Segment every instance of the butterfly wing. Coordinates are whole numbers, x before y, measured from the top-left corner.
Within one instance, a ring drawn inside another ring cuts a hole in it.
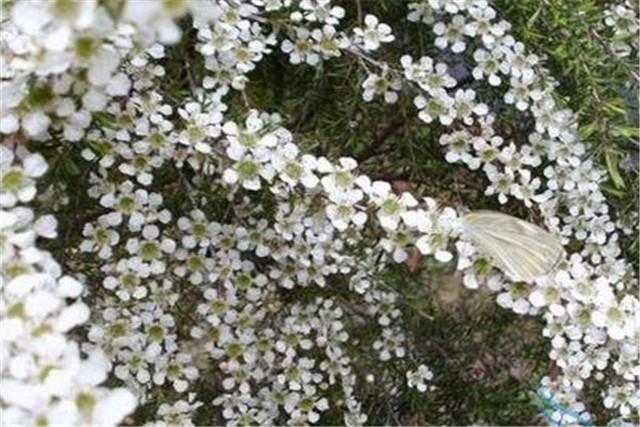
[[[507,274],[512,280],[519,281],[532,282],[535,278],[549,273],[563,254],[564,250],[559,239],[554,235],[533,224],[502,213],[490,211],[478,211],[467,214],[463,219],[463,223],[465,235],[483,252],[490,257],[497,267]]]

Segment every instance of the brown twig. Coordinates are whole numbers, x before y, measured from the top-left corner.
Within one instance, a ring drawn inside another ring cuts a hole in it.
[[[357,156],[360,163],[372,157],[393,151],[393,147],[383,147],[384,142],[391,136],[400,129],[404,128],[405,122],[404,118],[399,118],[377,131],[373,142],[364,152]]]

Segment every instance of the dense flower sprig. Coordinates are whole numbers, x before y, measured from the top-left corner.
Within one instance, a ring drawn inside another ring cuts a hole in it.
[[[587,148],[579,140],[573,114],[554,101],[552,81],[537,59],[509,34],[510,27],[485,0],[410,2],[408,20],[432,26],[435,52],[417,59],[403,54],[397,68],[371,56],[395,39],[391,28],[369,13],[353,30],[341,29],[346,11],[326,0],[127,2],[118,10],[90,1],[48,3],[24,0],[7,7],[0,38],[3,48],[1,133],[40,142],[56,138],[81,144],[82,158],[92,165],[89,211],[99,212],[82,228],[81,259],[93,268],[97,285],[90,290],[92,322],[81,349],[91,356],[81,360],[77,346],[60,335],[88,319],[87,306],[63,300],[80,296],[80,284],[60,275],[58,266],[32,246],[35,235],[53,236],[51,218],[32,221],[33,214],[14,207],[35,197],[34,179],[44,174],[44,161],[19,149],[3,149],[2,184],[3,228],[29,263],[40,263],[48,277],[25,276],[32,288],[12,286],[3,260],[3,301],[9,322],[24,316],[57,316],[43,336],[55,333],[63,361],[68,394],[86,386],[80,400],[61,400],[60,406],[84,422],[116,423],[133,408],[133,397],[125,390],[96,388],[108,371],[152,407],[161,395],[157,424],[188,423],[207,402],[201,402],[202,377],[213,378],[220,390],[213,402],[228,423],[317,423],[326,412],[339,409],[348,425],[366,422],[358,397],[360,352],[373,352],[381,362],[405,360],[407,386],[424,392],[434,373],[413,355],[402,327],[401,296],[386,287],[380,274],[388,264],[405,262],[413,250],[447,263],[457,254],[457,267],[469,289],[485,286],[497,294],[497,303],[520,314],[542,314],[548,324],[544,331],[553,346],[550,355],[565,374],[545,384],[580,413],[586,408],[579,400],[586,379],[611,374],[602,402],[626,417],[640,406],[638,383],[638,300],[628,292],[637,284],[617,245],[620,228],[598,187],[606,174],[583,156]],[[583,242],[554,272],[532,284],[511,283],[462,236],[458,212],[431,199],[393,191],[388,183],[359,174],[357,161],[345,156],[336,161],[303,153],[280,117],[249,109],[241,119],[232,114],[227,95],[249,85],[248,73],[265,57],[281,50],[292,63],[316,67],[345,56],[356,60],[369,75],[361,84],[363,100],[395,103],[409,93],[421,122],[446,127],[440,139],[448,160],[482,170],[488,180],[486,192],[505,204],[511,197],[540,210],[546,226],[568,241]],[[174,20],[190,12],[207,74],[201,82],[191,82],[191,99],[172,101],[156,85],[167,72],[160,64],[166,43],[178,41],[181,32]],[[3,407],[17,420],[42,416],[55,421],[61,409],[27,399],[21,382],[39,373],[28,361],[31,341],[8,337],[15,363],[3,364],[3,373],[17,380],[11,396],[2,396]],[[447,50],[470,62],[470,77],[502,91],[502,102],[533,119],[528,143],[516,143],[496,125],[496,103],[455,75],[437,49]],[[636,18],[623,6],[613,9],[607,23],[626,37],[635,32]],[[366,321],[378,326],[372,341],[348,346],[355,327]],[[285,30],[274,32],[270,20],[275,15]],[[178,204],[166,201],[186,192]],[[51,310],[39,314],[42,300]],[[622,18],[633,23],[618,30]],[[33,288],[34,298],[22,293]]]
[[[619,57],[623,58],[632,56],[633,54],[637,55],[639,51],[638,44],[638,37],[640,33],[640,24],[637,17],[637,5],[634,6],[629,0],[621,3],[611,5],[605,12],[606,16],[604,20],[604,25],[613,32],[610,38],[609,45],[614,54]]]
[[[77,343],[70,339],[69,331],[88,320],[90,308],[79,299],[84,286],[71,276],[63,275],[61,267],[48,252],[42,250],[36,244],[39,238],[51,239],[56,237],[57,222],[50,214],[37,218],[28,205],[36,195],[36,180],[44,174],[47,168],[46,160],[40,154],[33,154],[21,147],[12,150],[0,145],[0,180],[2,184],[0,219],[0,290],[0,315],[1,379],[2,423],[8,425],[91,424],[116,425],[136,407],[136,401],[132,393],[124,388],[109,389],[100,385],[107,377],[110,370],[110,362],[101,351],[92,352],[86,357],[82,357]]]

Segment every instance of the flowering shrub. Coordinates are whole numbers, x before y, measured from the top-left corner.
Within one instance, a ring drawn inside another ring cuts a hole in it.
[[[370,383],[379,382],[391,396],[404,392],[429,393],[429,383],[438,376],[407,332],[402,291],[387,283],[387,272],[419,255],[433,258],[433,269],[453,267],[467,288],[494,292],[497,304],[520,315],[538,315],[546,323],[542,333],[550,343],[549,356],[562,372],[541,381],[567,411],[554,415],[556,421],[589,412],[582,395],[595,386],[609,417],[632,420],[640,407],[637,280],[619,242],[636,228],[637,216],[628,223],[610,207],[601,189],[608,172],[590,159],[572,111],[554,96],[557,85],[542,60],[511,35],[511,27],[486,0],[410,1],[405,12],[408,22],[431,33],[417,56],[384,18],[357,7],[354,16],[330,0],[126,1],[20,0],[2,5],[2,88],[0,181],[2,265],[2,410],[7,424],[94,423],[108,425],[129,421],[138,424],[363,424],[371,421],[362,400]],[[483,180],[483,194],[503,204],[522,205],[564,242],[567,254],[554,271],[530,284],[510,281],[465,237],[460,221],[467,205],[398,189],[393,182],[368,175],[349,153],[313,153],[290,117],[281,115],[277,102],[259,109],[247,94],[266,57],[282,56],[289,67],[313,67],[318,74],[332,63],[347,63],[365,77],[348,82],[359,89],[364,106],[396,104],[436,135],[447,162],[463,165]],[[637,55],[637,9],[627,3],[612,5],[598,30],[616,56]],[[40,248],[40,238],[52,238],[51,255]],[[54,214],[63,224],[64,238],[57,238]]]

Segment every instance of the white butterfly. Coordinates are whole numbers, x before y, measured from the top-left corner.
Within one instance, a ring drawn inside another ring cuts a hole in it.
[[[481,252],[490,257],[494,264],[514,281],[532,282],[535,278],[548,274],[556,265],[565,252],[559,238],[555,235],[533,224],[499,212],[482,210],[471,212],[462,218],[464,236],[468,237],[477,247]]]

